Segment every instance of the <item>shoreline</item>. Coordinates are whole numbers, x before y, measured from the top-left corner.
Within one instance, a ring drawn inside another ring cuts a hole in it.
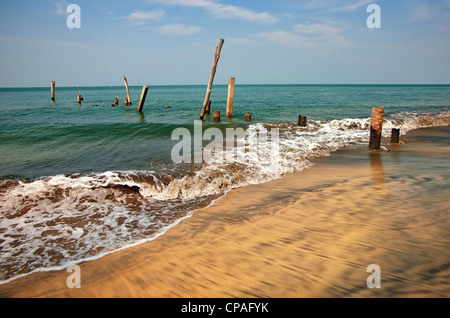
[[[388,180],[394,167],[409,166],[414,167],[422,161],[412,162],[417,154],[423,155],[427,146],[427,156],[443,157],[439,147],[428,147],[427,138],[448,138],[450,127],[415,129],[400,137],[405,144],[389,146],[390,152],[375,153],[340,150],[327,157],[314,159],[315,166],[265,183],[231,190],[213,205],[198,211],[162,235],[148,242],[121,250],[92,261],[81,263],[81,289],[67,289],[66,282],[69,275],[66,270],[38,272],[22,277],[0,286],[0,297],[202,297],[335,297],[450,296],[449,284],[430,284],[433,290],[430,296],[425,287],[426,283],[420,280],[418,289],[412,288],[406,274],[417,274],[415,267],[427,267],[420,262],[412,267],[404,258],[406,251],[395,248],[404,241],[383,243],[379,231],[398,239],[403,240],[396,232],[407,232],[411,230],[407,225],[408,218],[392,217],[383,213],[381,220],[391,226],[383,226],[372,221],[376,212],[377,198],[385,198],[393,191],[389,185],[397,179]],[[366,285],[368,259],[391,259],[395,265],[387,270],[389,281],[379,290],[368,289]],[[445,249],[440,249],[444,237],[438,236],[436,252],[444,254],[438,274],[440,278],[450,276],[450,268]],[[370,216],[358,215],[356,221],[347,220],[362,208],[371,209]],[[429,221],[418,217],[417,224],[429,227]],[[379,245],[372,244],[366,233],[376,234],[375,240]],[[423,242],[407,240],[409,249]],[[367,207],[355,206],[354,202],[367,202]],[[441,227],[435,228],[433,221],[430,226],[441,235]],[[351,195],[351,189],[358,189],[358,195]],[[448,221],[439,224],[448,230]],[[424,240],[426,233],[419,232]],[[341,204],[342,210],[334,210]]]

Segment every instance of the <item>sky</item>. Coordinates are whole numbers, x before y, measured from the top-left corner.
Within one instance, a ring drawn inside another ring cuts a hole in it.
[[[275,0],[131,0],[127,1],[107,0],[0,0],[0,87],[47,87],[53,79],[59,86],[98,86],[123,85],[123,75],[131,85],[206,85],[209,79],[215,50],[220,38],[225,39],[213,84],[227,84],[230,77],[235,77],[237,84],[450,84],[450,0]],[[67,7],[73,3],[80,7],[80,28],[69,28]],[[372,3],[380,7],[380,28],[369,28],[366,22],[373,12],[367,10]]]

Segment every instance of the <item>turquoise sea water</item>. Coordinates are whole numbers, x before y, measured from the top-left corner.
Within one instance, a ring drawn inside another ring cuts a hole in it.
[[[124,87],[80,87],[84,100],[80,106],[76,103],[77,88],[56,88],[56,102],[50,101],[50,88],[26,88],[0,89],[0,178],[21,177],[31,178],[58,174],[100,172],[113,170],[152,169],[155,162],[170,161],[170,151],[174,143],[169,140],[172,132],[177,126],[190,127],[199,116],[205,93],[205,86],[150,86],[143,113],[137,113],[136,108],[140,97],[141,87],[130,88],[133,105],[125,108],[123,100],[126,95]],[[212,118],[206,118],[208,125],[229,127],[249,125],[243,120],[245,112],[251,112],[253,122],[295,122],[300,113],[314,120],[326,121],[334,119],[370,117],[372,107],[385,107],[386,114],[423,110],[438,110],[450,107],[450,86],[350,85],[237,85],[235,89],[233,117],[230,121],[225,118],[227,91],[227,85],[213,87],[211,110],[221,110],[222,124],[212,124]],[[115,96],[119,96],[119,107],[111,107]]]
[[[150,86],[143,112],[136,112],[142,86],[130,86],[132,106],[124,106],[125,87],[56,87],[56,102],[51,101],[49,88],[0,88],[0,283],[34,271],[61,268],[73,263],[102,256],[115,250],[153,239],[195,211],[213,203],[230,189],[267,181],[310,166],[310,159],[329,154],[343,147],[366,147],[369,135],[368,131],[372,107],[385,107],[384,135],[389,134],[389,128],[400,128],[403,133],[411,129],[448,124],[450,115],[450,85],[236,85],[232,118],[226,118],[227,85],[215,85],[211,95],[211,110],[221,110],[222,119],[219,124],[206,115],[202,128],[245,128],[249,139],[275,128],[279,130],[279,150],[271,162],[245,161],[231,163],[175,164],[170,153],[179,140],[170,140],[175,128],[194,130],[194,121],[198,120],[206,90],[206,86]],[[308,128],[301,128],[296,125],[299,113],[308,117]],[[79,106],[76,98],[78,89],[85,100]],[[243,121],[246,112],[252,113],[252,122]],[[110,107],[117,95],[120,101],[118,107]]]

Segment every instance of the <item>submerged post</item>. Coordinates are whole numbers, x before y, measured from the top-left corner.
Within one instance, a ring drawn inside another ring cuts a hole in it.
[[[204,100],[201,113],[200,116],[200,120],[203,120],[204,114],[205,114],[207,105],[210,98],[211,90],[215,74],[218,61],[220,57],[221,48],[222,48],[224,41],[225,40],[221,38],[219,41],[219,44],[216,49],[213,65],[211,73],[206,92],[205,100]]]
[[[129,90],[128,83],[126,78],[124,75],[124,81],[126,89],[127,95],[127,103],[124,104],[126,105],[130,105],[132,104],[131,101]]]
[[[213,112],[213,120],[216,121],[220,121],[220,111],[217,110]]]
[[[80,91],[78,91],[77,98],[78,105],[79,103],[81,106],[81,102],[83,99],[80,93]]]
[[[142,112],[142,110],[144,106],[145,101],[148,90],[148,86],[146,85],[144,85],[142,90],[139,102],[137,109],[137,112]]]
[[[115,101],[114,105],[115,103],[115,106],[118,106],[119,103],[118,96],[116,96]]]
[[[305,116],[301,115],[299,115],[298,124],[298,126],[302,127],[306,127],[307,125],[307,118]]]
[[[55,101],[55,81],[53,80],[51,80],[51,100],[54,101]]]
[[[370,129],[370,133],[369,150],[380,150],[382,131],[382,127],[384,111],[384,107],[375,107],[377,108],[372,108],[372,113]]]
[[[208,100],[205,112],[206,114],[210,114],[210,112],[211,100]]]
[[[245,121],[251,121],[251,113],[245,113],[244,118]]]
[[[232,115],[233,104],[234,94],[235,78],[233,77],[232,76],[229,80],[228,91],[227,104],[226,117],[231,117]]]
[[[393,128],[391,132],[391,140],[390,142],[394,144],[398,144],[400,139],[400,129],[394,128]]]

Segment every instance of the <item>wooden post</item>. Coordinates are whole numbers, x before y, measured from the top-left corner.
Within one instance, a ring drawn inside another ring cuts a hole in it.
[[[379,150],[380,148],[382,132],[382,127],[384,111],[384,107],[375,107],[377,108],[372,108],[372,113],[370,129],[370,133],[369,150]]]
[[[148,90],[148,86],[146,85],[144,85],[142,90],[139,102],[137,109],[137,112],[142,112],[142,110],[144,106],[145,101]]]
[[[233,77],[232,76],[229,80],[228,90],[227,105],[226,115],[227,117],[231,117],[232,115],[233,104],[234,94],[235,78]]]
[[[213,120],[216,121],[220,121],[220,111],[217,110],[213,112]]]
[[[307,125],[307,118],[305,116],[301,115],[299,115],[298,124],[298,126],[302,127],[306,127]]]
[[[251,113],[246,113],[244,116],[244,120],[247,121],[251,121]]]
[[[224,41],[225,40],[221,38],[219,41],[219,44],[216,49],[213,65],[210,77],[207,88],[206,93],[205,99],[203,104],[202,109],[200,116],[200,120],[203,120],[204,115],[206,110],[207,104],[210,98],[211,90],[215,74],[218,61],[220,57],[221,48],[222,48]]]
[[[51,80],[51,100],[54,101],[55,101],[55,81],[53,80]]]
[[[394,144],[398,144],[399,143],[400,135],[400,129],[394,128],[393,128],[391,132],[391,140],[390,142]]]
[[[206,114],[210,114],[210,112],[211,100],[208,100],[205,112]]]
[[[83,100],[81,95],[80,92],[81,91],[78,91],[77,98],[78,105],[79,103],[81,106],[81,101]]]
[[[126,78],[124,75],[124,82],[126,87],[127,97],[127,103],[124,104],[126,105],[130,105],[132,104],[131,101],[129,90],[128,83]]]
[[[124,104],[125,106],[129,106],[128,99],[125,95],[124,100]]]
[[[119,101],[118,100],[118,96],[116,96],[115,100],[115,104],[114,102],[115,106],[118,106]]]

